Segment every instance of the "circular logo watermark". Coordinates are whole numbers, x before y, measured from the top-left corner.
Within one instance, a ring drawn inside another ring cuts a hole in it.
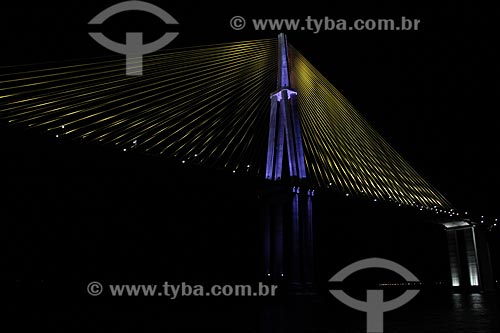
[[[162,48],[174,40],[180,34],[177,32],[167,32],[161,37],[152,43],[143,44],[143,34],[140,32],[127,32],[125,44],[118,43],[107,38],[103,33],[97,32],[89,32],[89,35],[97,42],[109,50],[126,55],[126,74],[132,76],[138,76],[142,75],[143,55],[154,52]],[[124,11],[143,11],[154,15],[161,19],[164,23],[172,25],[177,25],[178,23],[171,15],[161,8],[155,5],[142,1],[124,1],[108,8],[101,12],[88,23],[94,25],[100,25],[109,18]]]
[[[362,311],[367,313],[367,332],[383,332],[383,316],[384,312],[391,311],[400,307],[407,303],[417,295],[420,290],[407,290],[400,296],[389,301],[384,301],[383,290],[367,290],[367,295],[366,302],[361,301],[353,298],[341,290],[330,290],[330,293],[340,301],[350,307],[357,310]],[[380,258],[370,258],[361,260],[347,266],[333,276],[328,282],[341,282],[350,275],[358,271],[369,268],[380,268],[389,270],[394,272],[405,278],[407,282],[419,282],[418,278],[407,269],[399,264],[392,261]]]

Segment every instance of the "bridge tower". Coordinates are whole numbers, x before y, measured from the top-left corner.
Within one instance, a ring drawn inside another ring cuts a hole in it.
[[[465,291],[478,291],[489,292],[494,290],[494,284],[493,273],[489,248],[487,237],[487,229],[478,224],[473,224],[469,221],[445,222],[444,225],[446,229],[451,277],[453,288],[459,289]]]
[[[312,213],[312,198],[315,192],[304,186],[307,177],[305,163],[300,121],[297,106],[297,93],[291,85],[288,48],[286,36],[282,33],[278,37],[278,62],[277,91],[271,94],[271,100],[266,171],[266,179],[274,182],[276,186],[269,192],[265,200],[263,216],[265,222],[264,241],[265,274],[274,281],[279,281],[289,284],[292,290],[299,292],[312,291],[313,281],[313,236]]]

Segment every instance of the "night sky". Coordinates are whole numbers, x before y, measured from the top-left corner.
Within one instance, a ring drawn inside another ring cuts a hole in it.
[[[152,1],[170,13],[181,24],[170,29],[181,33],[167,48],[276,37],[277,31],[255,31],[250,27],[234,32],[229,26],[230,17],[240,14],[248,20],[252,18],[303,18],[308,15],[315,18],[398,18],[402,16],[421,19],[421,30],[414,32],[372,32],[322,31],[317,34],[307,31],[287,32],[289,41],[314,64],[405,159],[425,178],[439,190],[460,210],[493,217],[500,214],[496,204],[500,198],[497,189],[500,182],[496,159],[500,149],[497,144],[498,124],[494,105],[498,82],[495,74],[498,70],[491,36],[495,25],[494,11],[450,1],[427,4],[420,2],[329,2],[328,6],[307,2],[302,9],[291,5],[244,3],[238,6],[207,3]],[[7,65],[113,55],[88,37],[87,22],[97,13],[116,1],[78,1],[60,5],[50,1],[37,4],[25,4],[21,1],[5,7],[2,22],[2,64]],[[161,35],[165,28],[162,22],[144,13],[120,14],[105,23],[102,30],[117,41],[123,40],[125,31],[145,31],[146,41],[155,39]]]
[[[7,244],[6,279],[16,283],[16,301],[22,291],[35,323],[45,320],[41,312],[53,312],[47,321],[56,328],[62,318],[89,325],[100,326],[93,316],[99,312],[108,314],[108,301],[98,303],[84,292],[88,281],[150,283],[165,279],[196,282],[257,281],[262,277],[261,230],[259,211],[263,190],[262,180],[239,178],[221,172],[176,164],[156,157],[118,151],[108,147],[61,140],[0,121],[0,173],[3,199],[0,203],[0,239]],[[167,27],[158,19],[145,13],[124,13],[107,20],[101,31],[114,40],[122,43],[126,31],[144,31],[146,42],[155,40],[167,30],[181,33],[166,49],[276,37],[277,31],[254,31],[250,26],[238,32],[228,27],[231,16],[240,15],[246,18],[315,18],[356,19],[405,17],[420,19],[420,30],[408,32],[360,31],[287,31],[288,41],[310,61],[357,109],[368,121],[425,179],[442,193],[461,212],[468,211],[470,217],[485,215],[489,222],[500,215],[500,176],[498,165],[500,124],[497,120],[498,72],[497,35],[499,16],[493,9],[456,1],[365,1],[330,1],[323,4],[306,1],[297,6],[282,2],[180,2],[151,0],[176,18],[180,25]],[[318,196],[315,212],[318,280],[324,285],[329,276],[355,259],[378,256],[398,261],[427,282],[450,281],[445,232],[436,225],[420,225],[418,215],[371,203],[363,208],[354,201],[331,201],[329,196]],[[0,38],[2,66],[63,61],[116,55],[96,43],[89,35],[88,21],[101,11],[120,1],[69,1],[64,3],[49,0],[38,3],[18,1],[3,5]],[[152,301],[148,311],[138,306],[133,319],[139,328],[144,324],[143,318],[155,318],[167,328],[165,308],[156,308]],[[60,302],[56,312],[45,308],[47,297],[76,302]],[[116,319],[118,310],[133,311],[121,299],[112,306]],[[185,318],[205,329],[204,323],[192,320],[188,303]],[[500,247],[497,241],[492,243],[492,253],[498,260]],[[79,295],[91,306],[83,316]],[[498,227],[490,236],[498,240]]]

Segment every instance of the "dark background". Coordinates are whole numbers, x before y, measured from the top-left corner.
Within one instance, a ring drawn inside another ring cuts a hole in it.
[[[6,279],[15,283],[15,292],[35,300],[33,295],[74,299],[85,296],[86,283],[93,280],[112,283],[159,283],[165,280],[221,283],[225,281],[258,281],[261,277],[259,209],[264,185],[256,179],[238,178],[214,171],[176,165],[168,161],[132,153],[123,154],[105,147],[60,141],[20,127],[8,127],[3,122],[0,126],[0,150],[2,182],[1,220],[3,244],[7,244]],[[308,2],[301,5],[247,2],[237,4],[152,1],[168,12],[181,23],[168,29],[181,33],[167,48],[276,37],[276,31],[231,30],[229,19],[236,14],[250,18],[324,18],[417,18],[421,20],[419,32],[349,32],[345,31],[287,32],[288,40],[337,87],[359,111],[414,168],[449,199],[459,211],[468,211],[471,216],[486,215],[489,221],[500,215],[498,206],[500,177],[497,165],[499,124],[496,120],[496,93],[498,89],[498,66],[494,49],[497,18],[493,9],[452,2],[337,2],[324,5]],[[357,203],[326,194],[319,194],[315,213],[318,279],[326,278],[350,262],[368,256],[380,256],[398,261],[427,282],[448,281],[445,235],[438,227],[416,223],[416,213]],[[3,6],[1,25],[2,66],[69,60],[115,55],[89,38],[87,21],[116,1],[89,1],[26,3],[21,1]],[[126,31],[145,31],[146,41],[157,39],[165,30],[163,23],[145,13],[120,14],[107,21],[102,30],[114,40],[121,41]],[[33,308],[44,305],[33,301]],[[490,237],[498,240],[498,231]]]
[[[330,2],[326,5],[310,2],[301,5],[248,2],[236,5],[211,2],[191,2],[151,1],[168,11],[181,24],[168,28],[181,33],[167,48],[276,37],[277,31],[254,31],[250,26],[250,18],[304,18],[309,15],[314,18],[398,18],[402,16],[421,19],[420,31],[400,32],[355,31],[288,32],[289,41],[302,53],[331,81],[410,164],[444,194],[460,210],[493,217],[500,214],[496,205],[500,198],[496,189],[500,181],[496,160],[498,154],[497,135],[500,124],[496,121],[495,100],[498,83],[494,32],[498,16],[497,12],[483,4],[475,6],[453,1],[427,2],[415,1],[402,3],[395,1],[359,2]],[[113,1],[76,1],[64,4],[49,1],[36,4],[19,1],[3,7],[2,27],[2,64],[7,65],[113,55],[89,37],[87,22],[99,12],[117,2]],[[125,31],[145,31],[146,41],[157,39],[166,29],[160,20],[146,13],[122,13],[106,21],[102,30],[117,41],[123,40]],[[247,19],[247,28],[234,32],[229,26],[229,19],[235,15],[241,15]]]

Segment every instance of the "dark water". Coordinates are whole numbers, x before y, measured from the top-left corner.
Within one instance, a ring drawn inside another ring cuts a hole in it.
[[[417,332],[417,328],[422,329],[419,331],[440,332],[500,332],[500,327],[499,323],[500,315],[500,309],[497,296],[493,295],[474,294],[470,295],[464,294],[452,294],[445,303],[425,304],[420,310],[422,321],[417,327],[408,327],[399,321],[395,321],[395,327],[399,327],[408,332]],[[440,302],[446,301],[441,298]]]
[[[21,322],[33,327],[72,332],[117,331],[150,332],[154,331],[171,332],[200,332],[213,331],[217,332],[294,333],[337,333],[366,332],[366,315],[361,312],[348,308],[329,295],[323,295],[261,300],[257,302],[241,298],[199,302],[192,299],[172,302],[150,298],[98,298],[84,297],[78,299],[41,300],[24,304]],[[384,315],[384,332],[419,333],[427,332],[450,333],[460,332],[475,333],[487,333],[500,332],[500,310],[497,294],[446,294],[442,292],[438,294],[421,292],[414,300],[402,307]]]
[[[413,304],[409,303],[401,308],[385,314],[384,319],[384,332],[418,333],[425,332],[466,332],[481,333],[500,332],[500,309],[497,295],[491,294],[453,294],[443,295],[424,294],[416,298]],[[311,302],[307,301],[290,306],[269,308],[269,312],[266,317],[261,332],[366,332],[366,318],[364,313],[346,308],[334,301]]]

